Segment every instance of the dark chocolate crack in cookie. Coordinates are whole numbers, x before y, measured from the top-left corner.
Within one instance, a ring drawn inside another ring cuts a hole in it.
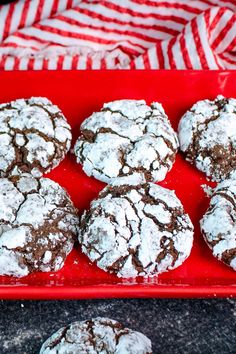
[[[79,240],[82,245],[82,251],[101,268],[107,271],[116,273],[120,277],[150,276],[170,270],[180,266],[189,255],[192,247],[193,239],[193,226],[188,215],[184,211],[182,204],[176,196],[174,192],[152,183],[148,183],[137,186],[108,186],[100,193],[98,198],[91,203],[90,210],[86,211],[82,216],[79,234]]]
[[[78,163],[81,163],[86,174],[108,183],[118,177],[123,184],[136,184],[143,183],[147,181],[160,181],[164,179],[167,173],[172,167],[178,147],[178,142],[176,134],[172,128],[161,104],[157,103],[153,103],[149,107],[144,100],[120,100],[104,104],[102,110],[93,114],[81,124],[81,135],[78,139],[75,145],[74,150]]]

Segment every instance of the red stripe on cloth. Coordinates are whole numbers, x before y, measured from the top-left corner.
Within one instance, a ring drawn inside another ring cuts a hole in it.
[[[3,70],[5,69],[6,59],[7,61],[7,56],[5,55],[3,55],[0,60],[0,69],[4,69]]]
[[[20,63],[20,59],[17,57],[15,57],[14,60],[13,70],[19,70],[20,66],[19,68]]]
[[[224,8],[220,8],[214,18],[212,22],[209,27],[209,31],[211,32],[216,26],[224,13],[225,13],[225,9]]]
[[[120,48],[123,52],[129,56],[139,56],[140,54],[141,53],[137,51],[132,48],[124,46],[125,45],[119,45],[118,48]]]
[[[162,48],[161,43],[161,41],[158,41],[156,44],[156,51],[159,64],[159,69],[164,69],[165,65],[164,64],[164,57]]]
[[[49,42],[44,40],[43,39],[32,35],[28,35],[24,33],[20,32],[16,32],[15,34],[14,32],[14,37],[18,37],[26,40],[30,40],[28,41],[32,40],[36,41],[42,44],[45,44]]]
[[[86,61],[86,68],[87,70],[91,70],[92,68],[92,59],[88,54]]]
[[[167,53],[169,61],[169,64],[171,69],[175,69],[177,68],[173,53],[173,47],[176,42],[177,38],[178,37],[173,37],[169,42],[167,48]]]
[[[163,25],[158,25],[154,24],[150,25],[142,23],[136,23],[131,20],[127,22],[123,20],[119,20],[118,18],[113,18],[105,16],[102,14],[86,9],[81,8],[77,9],[76,8],[72,10],[75,11],[79,13],[84,14],[95,19],[97,19],[104,22],[115,23],[121,25],[121,26],[125,26],[129,25],[135,28],[138,28],[149,29],[162,32],[167,33],[171,35],[176,35],[180,32],[178,31]]]
[[[214,55],[215,60],[218,67],[218,68],[223,70],[225,68],[220,64],[219,59],[217,56],[218,55]]]
[[[204,15],[206,26],[208,31],[210,32],[210,11],[208,10],[206,11],[205,11]]]
[[[74,55],[76,56],[73,56],[72,60],[71,69],[76,70],[78,66],[79,59],[79,55]]]
[[[223,9],[221,8],[217,13],[211,24],[210,23],[210,9],[206,11],[204,15],[207,28],[210,34],[211,34],[211,32],[215,27],[218,23],[224,13],[225,13],[225,9]],[[224,69],[220,63],[218,59],[217,54],[216,56],[213,50],[212,53],[214,57],[216,63],[219,69]],[[212,23],[214,23],[213,27],[212,24]]]
[[[183,59],[186,67],[186,69],[191,69],[189,70],[193,69],[193,68],[190,58],[188,50],[186,45],[185,36],[185,31],[183,31],[183,33],[180,37],[179,41],[182,54]]]
[[[30,0],[26,0],[24,4],[21,17],[19,25],[19,28],[23,28],[25,25],[28,13],[30,2]]]
[[[123,14],[128,14],[135,17],[145,18],[153,18],[161,20],[172,21],[185,25],[188,21],[183,17],[171,15],[163,15],[159,14],[149,13],[148,14],[135,11],[129,8],[126,8],[116,4],[107,2],[107,1],[102,0],[98,2],[100,3],[99,4],[105,7]],[[92,3],[88,0],[83,0],[84,4],[85,3],[91,4]]]
[[[200,0],[201,2],[211,6],[215,6],[217,5],[213,2],[209,0]]]
[[[232,16],[223,29],[215,39],[211,46],[213,50],[215,50],[223,39],[225,38],[229,31],[235,23],[236,21],[236,15],[232,15]]]
[[[228,47],[225,48],[225,52],[230,52],[235,49],[236,45],[236,36],[232,41],[228,46]],[[235,53],[230,53],[233,54]]]
[[[156,38],[148,36],[142,33],[139,33],[127,30],[124,31],[120,30],[114,28],[112,29],[102,26],[97,26],[90,24],[83,23],[77,20],[71,19],[65,16],[61,15],[60,15],[56,17],[56,19],[70,24],[72,25],[76,25],[81,28],[81,27],[88,28],[94,30],[98,30],[102,31],[106,33],[116,33],[118,34],[130,36],[145,40],[145,41],[156,42]]]
[[[53,3],[51,10],[50,17],[56,13],[57,13],[59,2],[59,0],[54,0]]]
[[[34,24],[34,28],[40,29],[40,30],[44,31],[61,35],[66,37],[79,39],[86,40],[97,43],[102,44],[115,44],[118,42],[115,40],[107,40],[107,39],[95,36],[84,34],[75,33],[70,31],[66,31],[60,28],[57,28],[50,26],[40,24],[36,24],[35,26]],[[132,43],[131,41],[127,40],[126,41],[126,42],[131,44],[132,45],[139,47],[144,50],[146,49],[146,48],[136,43]]]
[[[218,55],[222,58],[222,59],[230,64],[232,64],[236,66],[236,58],[235,61],[232,59],[224,55],[224,53],[222,53]]]
[[[34,65],[35,59],[34,58],[30,58],[28,62],[27,69],[28,70],[33,70],[34,69]]]
[[[103,70],[107,69],[107,66],[105,58],[102,58],[101,61],[101,69]]]
[[[235,6],[236,5],[235,0],[221,0],[221,2],[228,3],[229,3]]]
[[[135,69],[135,64],[134,60],[135,59],[131,60],[129,66],[130,64],[130,69],[133,70]]]
[[[220,3],[225,2],[225,5],[222,7],[224,7],[231,10],[232,12],[232,8],[233,7],[229,6],[230,0],[217,0],[213,1],[207,0],[199,0],[203,3],[208,5],[212,7],[221,6],[221,8],[223,4]],[[235,8],[236,3],[235,5],[235,0],[232,0],[232,3],[230,3],[234,5]],[[228,6],[227,4],[228,2]]]
[[[143,55],[143,61],[145,69],[146,69],[150,70],[151,68],[151,67],[150,63],[149,58],[147,50]]]
[[[60,55],[59,57],[58,55],[57,65],[57,69],[60,70],[63,68],[64,56]]]
[[[217,13],[211,24],[210,23],[210,9],[206,10],[204,15],[207,29],[208,30],[210,35],[213,30],[218,23],[222,16],[225,12],[225,11],[226,10],[221,8]],[[219,68],[223,69],[221,64],[220,64],[218,60],[217,55],[216,56],[213,50],[212,53],[214,57],[216,63],[218,67]],[[213,22],[213,26],[212,24]]]
[[[17,48],[21,49],[25,49],[26,47],[22,45],[17,44],[13,42],[6,42],[8,43],[4,43],[0,45],[0,48],[6,48],[4,47],[8,48],[17,49]],[[35,47],[33,47],[35,46],[30,46],[30,49],[37,51],[39,49]]]
[[[10,33],[10,29],[12,20],[12,18],[15,8],[16,3],[13,3],[9,5],[8,13],[5,21],[5,25],[3,33],[3,39],[7,38],[8,37]]]
[[[200,61],[203,70],[204,69],[209,69],[207,61],[205,56],[204,49],[202,46],[200,37],[199,35],[197,21],[195,17],[191,22],[191,27],[193,34],[193,36],[195,43],[197,51]]]
[[[176,2],[174,3],[169,3],[165,1],[164,2],[160,1],[154,1],[146,0],[144,4],[144,1],[142,0],[130,0],[133,2],[137,4],[146,5],[144,6],[162,7],[168,8],[181,9],[194,14],[198,14],[202,12],[203,11],[198,8],[184,4]]]
[[[67,0],[67,3],[66,8],[69,9],[72,7],[73,1],[74,0]]]
[[[7,43],[2,43],[0,46],[1,48],[5,48],[5,47],[9,48],[8,47],[16,48],[20,47],[18,48],[24,48],[26,47],[21,45],[14,43],[16,42],[5,42]]]
[[[42,70],[48,70],[49,59],[45,58],[43,60],[42,66]]]
[[[41,19],[42,12],[45,1],[43,0],[39,0],[39,2],[36,13],[35,17],[34,22],[39,22]]]

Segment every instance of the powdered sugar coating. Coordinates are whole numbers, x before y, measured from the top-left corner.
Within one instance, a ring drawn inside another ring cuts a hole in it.
[[[60,269],[63,265],[66,257],[70,252],[73,246],[75,238],[77,234],[78,220],[77,212],[65,190],[56,183],[46,178],[35,179],[29,175],[22,175],[22,177],[0,178],[0,274],[21,277],[35,271],[55,271]]]
[[[38,177],[56,167],[65,156],[70,147],[71,141],[71,129],[64,116],[58,107],[54,105],[47,98],[35,97],[28,99],[20,99],[4,104],[0,104],[0,176],[5,177],[12,175],[18,175],[24,172],[31,173],[33,176]]]
[[[214,256],[236,270],[236,180],[232,180],[228,179],[218,184],[213,193],[211,198],[210,205],[207,211],[200,222],[202,232],[207,243],[212,250]]]
[[[184,212],[182,204],[176,196],[174,192],[152,183],[148,183],[137,186],[108,186],[100,193],[98,198],[91,203],[90,209],[83,214],[79,234],[79,240],[82,245],[82,251],[88,256],[91,261],[95,261],[98,266],[106,271],[114,272],[120,277],[150,276],[170,270],[180,266],[189,255],[192,247],[193,239],[193,226],[188,215]]]
[[[218,96],[214,101],[206,100],[199,101],[188,111],[187,111],[180,121],[178,131],[179,134],[180,148],[186,155],[187,160],[195,164],[198,169],[206,173],[207,176],[214,181],[220,181],[226,178],[229,178],[236,174],[236,99],[232,98],[227,99],[222,96]]]
[[[105,182],[110,183],[118,177],[123,184],[136,184],[143,183],[147,181],[160,181],[164,179],[167,173],[172,167],[178,147],[178,142],[176,134],[172,128],[161,104],[157,103],[153,103],[149,107],[144,100],[119,100],[104,104],[102,110],[93,114],[81,124],[81,135],[75,144],[74,151],[77,157],[77,162],[82,164],[86,174]]]
[[[151,341],[146,336],[139,332],[126,328],[120,323],[111,319],[98,317],[94,319],[80,322],[75,322],[59,330],[50,337],[43,345],[40,351],[40,354],[74,354],[76,353],[85,354],[152,354]]]

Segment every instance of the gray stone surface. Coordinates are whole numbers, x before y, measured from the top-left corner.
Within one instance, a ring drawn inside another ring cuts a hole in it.
[[[76,320],[82,320],[97,316],[106,316],[117,320],[132,328],[143,332],[153,341],[154,354],[201,353],[225,354],[236,353],[236,299],[191,300],[133,299],[129,300],[100,300],[78,301],[0,301],[0,354],[10,353],[15,354],[38,354],[42,342],[55,331],[66,324]]]

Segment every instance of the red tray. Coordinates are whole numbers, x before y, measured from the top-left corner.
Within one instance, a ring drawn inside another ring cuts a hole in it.
[[[78,248],[70,254],[63,269],[56,273],[37,273],[21,279],[10,277],[0,277],[0,299],[17,299],[21,298],[34,299],[137,297],[227,297],[236,295],[236,275],[232,270],[214,258],[204,241],[199,230],[199,220],[209,204],[201,187],[206,181],[203,175],[185,161],[179,153],[176,162],[165,180],[161,185],[171,189],[175,189],[177,196],[181,199],[195,226],[194,245],[190,256],[184,264],[175,270],[150,279],[138,278],[134,280],[120,279],[113,275],[108,274],[91,264]],[[74,71],[54,72],[46,71],[34,72],[0,72],[0,103],[21,97],[38,96],[46,96],[59,106],[63,111],[72,127],[74,139],[78,136],[80,123],[94,111],[99,110],[104,102],[123,98],[146,99],[148,103],[159,100],[163,105],[175,129],[182,114],[197,100],[207,98],[212,98],[219,94],[236,97],[236,72],[232,71],[133,71]],[[46,176],[56,181],[66,188],[80,211],[88,207],[90,202],[104,186],[104,184],[86,176],[79,165],[75,163],[74,155],[68,155],[66,159],[54,170]]]

